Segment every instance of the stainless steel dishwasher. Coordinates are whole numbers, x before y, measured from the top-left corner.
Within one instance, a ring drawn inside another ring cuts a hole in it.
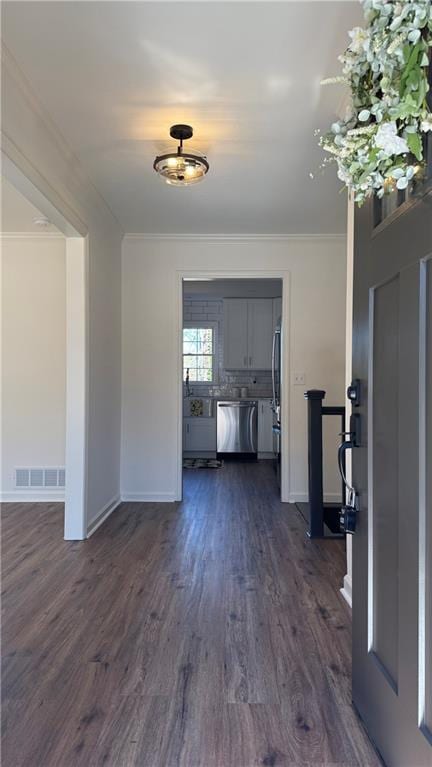
[[[238,453],[257,454],[257,442],[258,402],[250,400],[245,401],[221,401],[217,403],[217,453]]]

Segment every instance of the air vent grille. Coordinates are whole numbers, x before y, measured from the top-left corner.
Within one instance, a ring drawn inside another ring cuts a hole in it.
[[[32,467],[30,468],[15,468],[15,487],[20,489],[27,488],[33,488],[56,489],[65,487],[65,467],[53,468],[38,468]]]
[[[25,487],[29,487],[30,483],[30,473],[28,469],[16,469],[15,486],[21,488]]]
[[[30,469],[30,487],[43,487],[44,483],[44,473],[43,469]]]

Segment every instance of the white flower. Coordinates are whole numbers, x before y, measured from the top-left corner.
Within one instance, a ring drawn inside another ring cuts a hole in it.
[[[361,203],[371,194],[383,195],[394,188],[405,189],[411,182],[418,167],[410,164],[410,146],[418,146],[422,133],[432,132],[432,115],[425,105],[416,103],[416,96],[422,95],[424,88],[413,94],[410,82],[405,83],[402,76],[407,64],[406,57],[415,49],[419,54],[413,65],[412,81],[426,81],[428,61],[428,49],[432,43],[432,0],[360,0],[364,10],[366,28],[356,27],[351,31],[348,49],[339,58],[345,80],[351,91],[351,108],[343,118],[332,125],[319,144],[331,154],[326,162],[337,161],[339,178],[353,189],[356,200]],[[332,78],[326,82],[341,82],[344,78]]]
[[[339,164],[337,173],[338,177],[342,182],[348,186],[350,186],[352,182],[352,178],[351,176],[346,169],[346,168]]]
[[[349,32],[349,36],[351,37],[350,50],[357,54],[361,53],[363,50],[367,50],[369,43],[369,37],[368,32],[364,29],[360,27],[356,27]]]
[[[397,127],[395,122],[387,122],[380,124],[375,137],[375,146],[383,150],[388,156],[407,153],[409,150],[406,140],[397,135]]]
[[[432,114],[422,120],[421,125],[421,131],[424,132],[432,131]]]

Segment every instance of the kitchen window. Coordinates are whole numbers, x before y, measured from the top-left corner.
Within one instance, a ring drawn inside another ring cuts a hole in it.
[[[183,381],[186,380],[187,371],[189,368],[189,378],[190,382],[210,384],[215,382],[215,373],[216,325],[209,323],[201,325],[189,323],[183,329]]]

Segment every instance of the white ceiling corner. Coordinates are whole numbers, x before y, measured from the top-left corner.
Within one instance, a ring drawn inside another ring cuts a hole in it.
[[[2,9],[2,36],[33,90],[126,232],[168,235],[234,235],[337,234],[346,231],[346,197],[332,167],[322,176],[317,170],[322,158],[313,129],[325,130],[338,113],[345,98],[342,86],[320,87],[321,78],[340,72],[337,57],[347,43],[347,30],[361,21],[361,5],[350,1],[304,2],[74,2],[4,2]],[[190,188],[172,188],[159,181],[151,166],[155,155],[175,143],[169,139],[169,126],[176,122],[191,122],[196,134],[190,144],[208,154],[210,173],[202,183]]]

